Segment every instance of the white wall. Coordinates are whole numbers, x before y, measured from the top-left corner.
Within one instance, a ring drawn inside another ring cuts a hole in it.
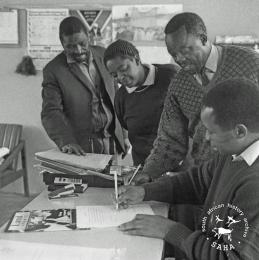
[[[50,140],[47,137],[41,126],[40,118],[41,104],[41,83],[42,75],[41,71],[37,76],[24,76],[14,73],[16,66],[21,60],[23,55],[23,51],[18,49],[0,49],[0,57],[2,57],[2,62],[0,62],[0,122],[13,123],[21,124],[24,126],[23,137],[26,141],[27,154],[30,177],[29,176],[30,184],[30,188],[33,193],[36,193],[41,187],[41,182],[38,177],[37,171],[34,171],[33,166],[33,155],[36,151],[49,148],[52,144]],[[19,180],[14,184],[10,185],[7,189],[17,190],[17,191],[21,190],[21,181]]]

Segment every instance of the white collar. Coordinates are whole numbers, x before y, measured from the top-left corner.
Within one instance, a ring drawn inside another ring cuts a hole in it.
[[[217,67],[219,60],[219,53],[218,48],[214,45],[212,43],[211,48],[211,50],[208,58],[204,66],[206,75],[210,81],[213,77],[213,76],[217,69]],[[201,76],[200,73],[197,73],[193,75],[196,80],[201,84],[202,84]]]
[[[153,64],[143,64],[143,66],[147,67],[149,71],[147,76],[143,84],[141,85],[144,86],[149,86],[154,85],[155,81],[155,76],[156,72],[155,67]],[[126,89],[129,94],[134,92],[136,91],[138,87],[132,87],[130,88],[126,86]]]
[[[219,54],[216,46],[212,44],[211,51],[205,65],[205,67],[207,70],[212,72],[215,73],[217,69],[217,66],[219,58]]]
[[[252,144],[247,148],[239,155],[232,155],[233,161],[245,160],[248,165],[251,166],[255,161],[258,158],[259,154],[259,140]]]

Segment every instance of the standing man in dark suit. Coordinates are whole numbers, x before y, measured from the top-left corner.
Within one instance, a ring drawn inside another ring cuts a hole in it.
[[[93,46],[89,45],[89,40],[88,33],[86,28],[79,18],[71,16],[64,19],[61,23],[59,29],[59,35],[64,51],[47,64],[43,71],[42,96],[43,100],[41,116],[43,126],[49,136],[63,152],[74,153],[80,155],[89,152],[108,154],[121,153],[124,149],[122,129],[115,116],[113,107],[114,97],[117,87],[113,79],[107,71],[103,63],[104,48],[97,46]]]

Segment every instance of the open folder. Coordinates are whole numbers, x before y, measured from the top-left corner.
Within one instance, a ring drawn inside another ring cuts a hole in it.
[[[41,163],[38,166],[50,172],[60,173],[64,174],[87,175],[92,175],[101,177],[109,180],[113,180],[113,176],[109,174],[104,173],[104,171],[109,164],[113,155],[88,153],[85,155],[80,156],[72,154],[63,153],[57,149],[52,149],[47,151],[39,152],[35,153],[35,158]]]

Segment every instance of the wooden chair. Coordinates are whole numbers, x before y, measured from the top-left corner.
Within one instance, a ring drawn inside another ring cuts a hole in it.
[[[24,193],[28,198],[29,194],[28,177],[26,160],[25,151],[25,141],[21,139],[22,133],[22,125],[14,124],[0,124],[0,147],[6,147],[10,149],[10,153],[6,156],[4,162],[0,166],[0,188],[5,186],[23,176],[24,188]],[[18,167],[18,161],[20,155],[21,157],[21,165],[22,166]]]

